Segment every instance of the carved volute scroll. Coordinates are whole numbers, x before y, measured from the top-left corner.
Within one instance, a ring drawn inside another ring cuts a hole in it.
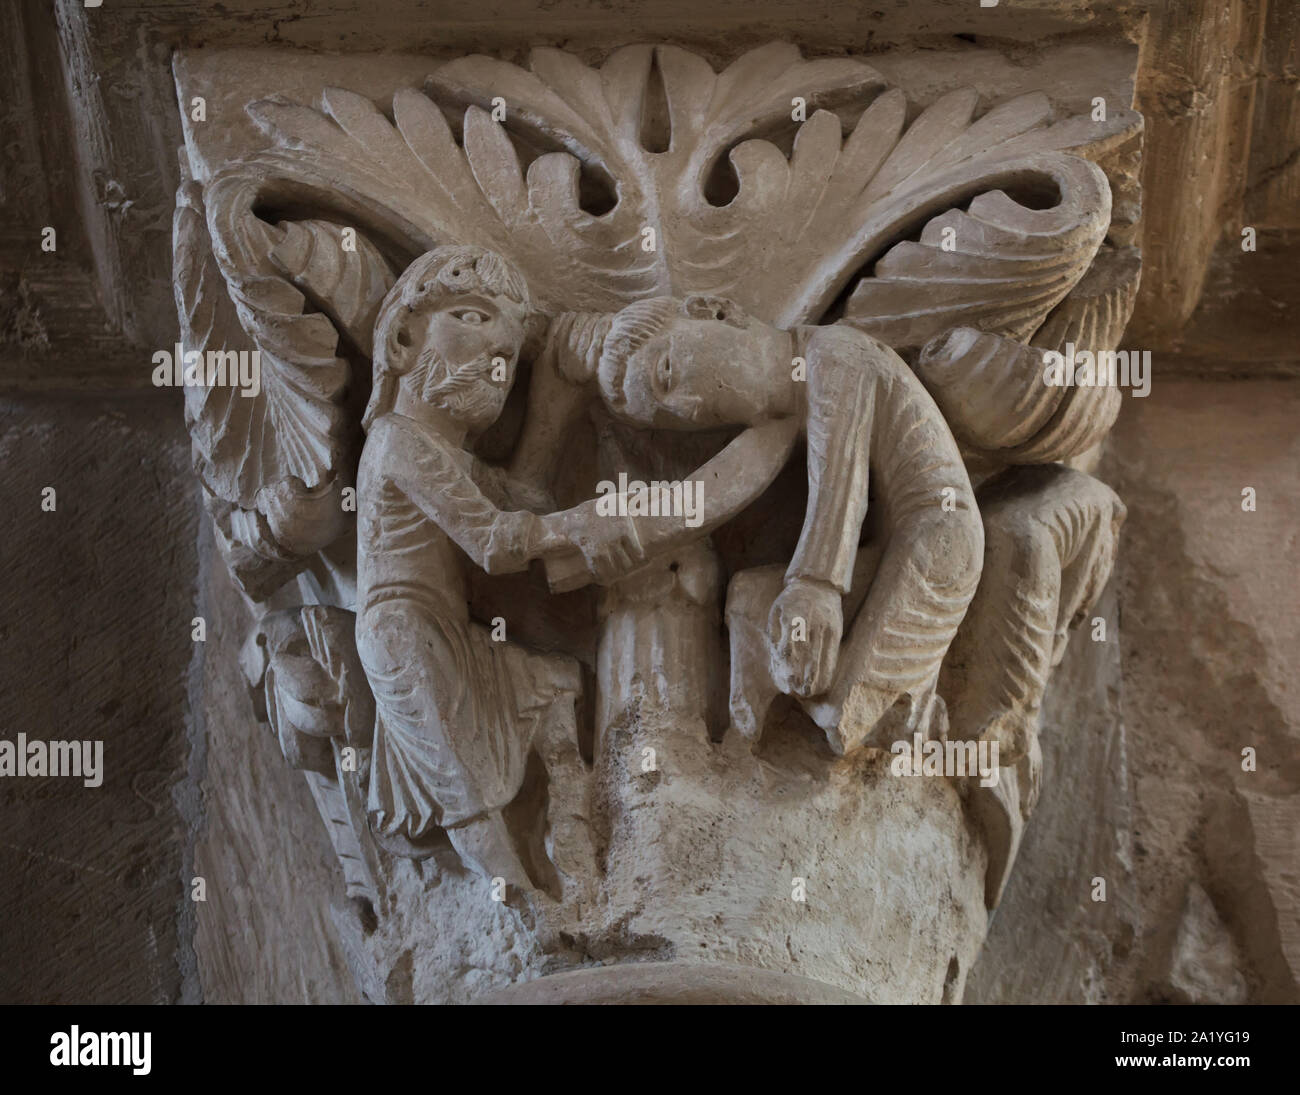
[[[476,54],[428,66],[428,78],[379,101],[339,86],[246,102],[259,141],[216,156],[192,133],[175,217],[176,295],[186,351],[259,352],[259,390],[191,386],[185,393],[195,461],[224,557],[254,616],[243,657],[258,713],[308,783],[341,864],[350,903],[333,916],[360,988],[373,999],[612,998],[620,965],[659,963],[649,995],[676,999],[670,981],[728,998],[958,1000],[1039,791],[1039,709],[1070,632],[1099,598],[1114,559],[1125,506],[1088,470],[1120,407],[1117,387],[1055,385],[1046,379],[1055,357],[1116,351],[1135,300],[1141,260],[1114,215],[1108,169],[1141,138],[1137,114],[1063,118],[1039,91],[987,106],[967,87],[920,108],[867,62],[771,43],[721,68],[675,45],[627,45],[594,66],[559,48],[535,49],[525,66]],[[927,745],[970,768],[904,779],[898,761]]]

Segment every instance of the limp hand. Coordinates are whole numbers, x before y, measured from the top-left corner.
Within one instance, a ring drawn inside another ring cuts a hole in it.
[[[773,605],[768,620],[769,639],[772,649],[772,674],[775,683],[784,693],[804,698],[821,694],[830,688],[837,662],[843,627],[841,595],[830,583],[798,578],[788,583]]]

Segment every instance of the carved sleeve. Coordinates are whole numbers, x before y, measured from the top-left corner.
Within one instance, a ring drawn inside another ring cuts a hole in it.
[[[787,581],[803,578],[827,582],[845,594],[850,588],[854,559],[867,506],[868,458],[873,423],[874,377],[860,360],[861,349],[836,334],[817,332],[810,338],[808,350],[808,403],[807,448],[809,496],[805,519],[799,544],[786,574]]]
[[[388,477],[430,519],[458,544],[475,563],[490,573],[506,573],[527,568],[537,518],[532,513],[499,510],[479,488],[461,454],[432,433],[403,422],[399,416],[387,416],[384,442],[391,450],[392,458],[388,463]]]
[[[552,500],[546,490],[531,483],[519,480],[502,468],[474,458],[471,464],[470,473],[474,482],[493,505],[501,509],[529,510],[534,513],[547,513],[555,508]]]

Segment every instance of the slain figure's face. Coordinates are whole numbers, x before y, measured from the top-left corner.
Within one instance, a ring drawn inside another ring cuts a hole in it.
[[[772,399],[771,384],[775,344],[766,325],[748,318],[740,322],[676,316],[665,330],[644,343],[626,361],[624,368],[601,376],[602,394],[615,414],[634,425],[673,429],[699,429],[750,424],[762,418]]]
[[[525,339],[523,308],[509,299],[476,294],[450,296],[427,314],[417,360],[408,377],[423,400],[447,412],[474,431],[489,427],[500,414],[512,385],[520,351]],[[413,333],[420,335],[418,324]]]

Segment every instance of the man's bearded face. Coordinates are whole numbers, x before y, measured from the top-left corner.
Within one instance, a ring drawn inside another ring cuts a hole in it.
[[[429,314],[422,348],[406,379],[422,400],[441,409],[472,430],[484,430],[499,417],[511,388],[524,335],[522,308],[510,300],[469,294],[448,299]]]

